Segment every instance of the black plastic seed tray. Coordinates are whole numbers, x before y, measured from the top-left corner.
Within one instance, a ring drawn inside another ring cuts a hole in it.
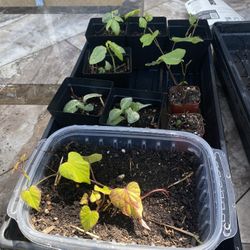
[[[226,23],[220,22],[215,24],[213,29],[214,41],[213,43],[215,52],[215,62],[217,66],[218,74],[224,87],[229,99],[229,104],[237,126],[246,152],[249,160],[250,160],[250,22],[232,22]]]

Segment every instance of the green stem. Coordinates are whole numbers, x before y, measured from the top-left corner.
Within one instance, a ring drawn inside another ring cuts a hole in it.
[[[46,180],[52,177],[57,175],[57,173],[53,174],[50,175],[45,177],[36,183],[35,186],[37,186]]]
[[[108,46],[107,47],[108,52],[111,57],[114,70],[115,73],[116,71],[116,67],[115,60],[113,56],[111,51],[110,50]]]

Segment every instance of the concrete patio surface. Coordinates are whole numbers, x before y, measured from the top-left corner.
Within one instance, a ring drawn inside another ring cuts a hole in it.
[[[60,14],[0,14],[0,132],[0,224],[5,213],[9,198],[18,178],[18,174],[12,174],[11,170],[20,156],[24,153],[30,155],[39,141],[49,120],[50,116],[46,109],[47,105],[61,82],[65,77],[69,76],[85,42],[85,33],[89,18],[99,16],[100,13],[69,14],[62,13]],[[225,94],[217,77],[217,83],[229,159],[236,196],[238,216],[242,242],[245,249],[250,250],[250,166],[245,154],[239,135],[230,111]],[[144,10],[155,16],[165,15],[169,19],[188,18],[184,4],[186,0],[144,0]],[[250,2],[246,0],[225,0],[228,4],[247,20],[250,20]]]

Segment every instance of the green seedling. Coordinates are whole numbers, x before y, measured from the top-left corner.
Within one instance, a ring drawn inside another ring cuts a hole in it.
[[[90,112],[94,110],[94,105],[90,103],[88,103],[89,100],[93,98],[100,98],[101,103],[103,104],[102,95],[97,93],[91,93],[86,95],[81,98],[73,99],[66,103],[63,109],[63,112],[68,113],[74,113],[78,111],[79,110],[83,112]]]
[[[116,72],[117,70],[116,62],[115,61],[115,57],[119,59],[122,63],[124,60],[124,56],[125,52],[124,48],[113,42],[109,41],[108,40],[105,44],[105,46],[102,45],[98,46],[95,47],[92,52],[89,59],[89,64],[92,65],[97,65],[102,62],[105,61],[105,66],[103,67],[98,67],[98,71],[99,73],[103,73],[111,71]],[[111,58],[112,64],[106,60],[105,59],[107,55],[108,54],[109,54]]]
[[[148,26],[149,25],[147,24],[153,20],[153,16],[147,13],[145,15],[139,18],[139,27],[143,29],[144,29],[144,33],[145,33]]]
[[[116,108],[112,109],[109,113],[109,116],[107,122],[108,125],[118,125],[121,121],[126,120],[127,120],[128,124],[131,124],[136,122],[140,119],[140,115],[138,112],[142,109],[151,105],[152,104],[143,104],[139,102],[133,102],[133,101],[132,97],[125,97],[127,98],[122,98],[120,102],[120,108]]]
[[[130,17],[138,15],[140,12],[140,10],[138,8],[127,13],[123,16],[120,15],[118,11],[119,10],[114,10],[103,15],[102,21],[105,25],[106,31],[117,36],[120,34],[121,29],[120,24],[124,22]]]

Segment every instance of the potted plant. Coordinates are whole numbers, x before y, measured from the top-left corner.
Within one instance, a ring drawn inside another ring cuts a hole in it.
[[[104,43],[108,40],[110,40],[123,46],[126,46],[127,23],[127,19],[140,13],[140,9],[135,9],[123,15],[120,15],[118,10],[114,10],[110,12],[104,14],[102,18],[91,18],[88,25],[85,36],[87,40],[91,45],[95,46]]]
[[[157,29],[159,33],[157,37],[159,44],[164,52],[167,49],[170,43],[169,42],[166,17],[154,17],[146,13],[144,16],[131,18],[134,21],[130,21],[127,25],[127,41],[133,52],[132,56],[133,68],[136,69],[144,69],[146,63],[150,62],[160,55],[160,53],[156,45],[152,43],[152,46],[143,48],[141,46],[140,37],[144,34],[150,32],[154,33]]]
[[[190,113],[186,112],[188,113],[172,114],[170,114],[168,118],[168,129],[173,130],[184,131],[193,133],[201,137],[203,137],[205,133],[203,118],[201,114],[197,113]]]
[[[62,84],[59,88],[52,100],[48,106],[48,110],[52,115],[55,119],[61,126],[65,126],[77,124],[98,124],[99,119],[102,114],[113,84],[112,82],[103,80],[95,79],[88,79],[66,78]]]
[[[226,237],[231,237],[237,228],[235,223],[236,215],[233,199],[226,199],[232,190],[232,182],[225,180],[228,166],[221,163],[223,155],[218,150],[217,157],[212,150],[201,138],[188,133],[157,130],[144,130],[125,128],[78,126],[72,126],[61,130],[52,135],[40,148],[39,153],[27,172],[20,163],[14,168],[24,174],[15,193],[15,205],[17,205],[17,221],[21,231],[30,240],[45,246],[68,249],[104,249],[108,248],[119,249],[138,248],[137,244],[152,249],[162,246],[169,247],[186,247],[190,248],[200,245],[201,249],[215,249],[220,242],[225,239],[223,217],[226,223],[232,225],[230,231]],[[32,208],[28,208],[23,201]],[[218,174],[218,166],[221,174]]]
[[[117,89],[113,89],[108,102],[101,118],[99,122],[102,125],[122,126],[143,127],[156,128],[160,128],[161,116],[162,111],[164,106],[164,95],[158,92],[154,92],[135,90]]]
[[[86,53],[82,71],[83,77],[104,79],[113,81],[115,87],[121,87],[125,88],[129,86],[129,80],[132,71],[131,52],[130,48],[125,49],[119,45],[111,41],[106,41],[105,45],[96,46],[92,51],[87,49]]]
[[[186,49],[187,52],[185,57],[185,61],[192,60],[194,65],[194,63],[199,64],[205,53],[207,53],[207,49],[210,44],[212,40],[212,36],[207,20],[197,19],[194,15],[190,15],[188,20],[169,20],[168,23],[169,36],[171,41],[171,46],[177,48],[181,48]],[[189,41],[192,40],[192,42]]]

